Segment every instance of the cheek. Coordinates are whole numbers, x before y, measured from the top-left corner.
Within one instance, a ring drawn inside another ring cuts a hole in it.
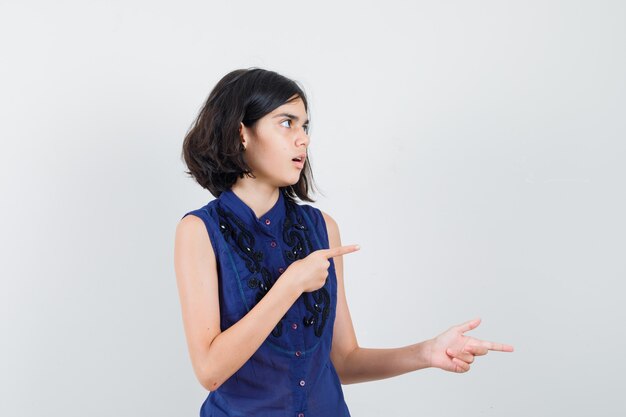
[[[277,169],[284,169],[289,166],[289,155],[291,155],[293,146],[286,135],[278,129],[274,130],[270,128],[260,130],[254,143],[254,157],[250,157],[252,163],[256,168],[266,172],[271,172]]]
[[[258,152],[259,162],[263,164],[273,164],[283,162],[288,159],[289,151],[288,146],[281,139],[278,135],[271,140],[266,140],[259,143]]]
[[[259,142],[254,150],[254,153],[248,156],[248,161],[253,169],[260,170],[268,173],[275,172],[277,169],[282,170],[287,166],[286,161],[289,155],[287,147],[277,145],[265,142]]]

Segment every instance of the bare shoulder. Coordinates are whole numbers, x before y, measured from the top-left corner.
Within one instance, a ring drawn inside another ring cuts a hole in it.
[[[210,254],[213,255],[208,257],[210,260],[214,255],[212,245],[205,225],[202,219],[192,214],[190,214],[181,219],[178,224],[176,230],[176,244],[184,246],[183,250],[187,251],[191,249],[195,249],[200,253]]]
[[[176,276],[179,285],[179,289],[185,291],[190,290],[188,294],[195,298],[197,294],[193,293],[194,288],[199,282],[206,286],[215,287],[217,282],[216,259],[215,252],[211,242],[207,228],[200,217],[190,214],[181,219],[176,227],[174,251],[174,260]]]
[[[203,220],[199,217],[193,214],[187,215],[178,222],[177,229],[177,234],[199,234],[205,228]]]
[[[337,246],[334,243],[338,242],[340,234],[339,233],[339,228],[337,223],[331,215],[321,210],[320,211],[322,214],[325,221],[328,235],[329,239],[330,246]]]
[[[335,222],[334,220],[330,215],[330,214],[320,209],[320,211],[322,214],[324,218],[327,223],[331,222]]]

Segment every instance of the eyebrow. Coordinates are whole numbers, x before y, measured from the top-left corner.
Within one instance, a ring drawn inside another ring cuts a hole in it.
[[[299,120],[299,117],[293,114],[287,113],[281,113],[274,116],[273,117],[273,118],[280,117],[288,117],[293,119],[297,121]],[[309,119],[308,119],[302,124],[306,124],[309,123]]]

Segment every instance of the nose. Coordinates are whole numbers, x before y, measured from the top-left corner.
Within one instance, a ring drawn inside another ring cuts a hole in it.
[[[296,139],[296,144],[299,148],[303,143],[307,148],[310,140],[308,135],[306,132],[304,127],[300,127],[302,128],[298,129],[298,133]]]

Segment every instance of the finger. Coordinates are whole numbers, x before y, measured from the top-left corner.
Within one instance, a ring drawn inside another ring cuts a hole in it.
[[[328,258],[334,257],[341,256],[344,254],[350,253],[356,251],[360,249],[360,245],[345,245],[347,246],[333,247],[335,248],[325,249],[324,251],[325,257]]]
[[[474,355],[475,356],[480,356],[485,355],[488,353],[488,349],[486,347],[480,346],[469,345],[464,348],[464,350]]]
[[[481,320],[481,318],[477,318],[466,322],[460,325],[459,326],[461,332],[464,333],[475,328],[480,324]]]
[[[474,359],[474,355],[466,351],[454,351],[451,349],[447,349],[446,352],[449,356],[462,360],[464,362],[469,363],[473,363]]]
[[[487,348],[489,350],[508,352],[513,352],[514,350],[513,346],[505,344],[493,342],[485,341],[480,341],[480,346]]]
[[[456,366],[455,367],[454,372],[456,372],[461,373],[469,371],[470,367],[471,366],[467,363],[457,358],[453,358],[452,360]]]

